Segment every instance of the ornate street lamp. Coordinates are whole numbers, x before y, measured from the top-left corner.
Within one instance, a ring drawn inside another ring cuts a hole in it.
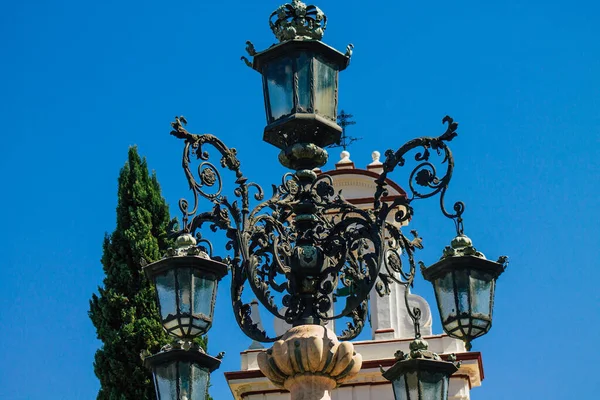
[[[183,339],[192,339],[207,332],[212,325],[215,300],[218,282],[227,272],[227,266],[220,262],[211,260],[207,253],[196,247],[196,240],[189,234],[184,233],[177,238],[175,248],[171,249],[168,256],[143,268],[147,276],[156,285],[157,301],[163,326],[170,335]]]
[[[492,316],[496,278],[505,270],[507,263],[507,257],[503,256],[496,262],[487,260],[483,254],[474,248],[471,239],[464,235],[460,226],[457,237],[452,240],[451,245],[445,248],[442,258],[437,262],[428,268],[422,268],[422,272],[425,279],[433,283],[437,304],[440,314],[444,331],[450,336],[465,341],[467,350],[471,350],[471,341],[476,338],[485,334],[490,330],[492,323]]]
[[[348,66],[353,45],[343,54],[321,42],[326,25],[325,15],[316,7],[295,0],[271,14],[270,26],[280,43],[260,53],[247,41],[247,51],[254,60],[242,59],[262,75],[267,119],[263,140],[280,148],[279,162],[294,172],[285,174],[279,186],[273,185],[273,194],[266,200],[262,188],[243,175],[236,151],[211,134],[193,134],[186,130],[187,119],[176,116],[171,134],[184,141],[182,165],[194,198],[193,205],[182,199],[179,204],[183,217],[181,229],[172,233],[178,237],[177,247],[164,259],[146,267],[147,275],[155,282],[163,326],[172,335],[182,339],[181,349],[164,348],[164,354],[148,358],[148,365],[154,369],[159,399],[175,387],[171,398],[183,399],[182,378],[172,377],[192,376],[192,367],[209,372],[219,365],[190,347],[189,340],[208,331],[212,323],[217,281],[230,270],[232,303],[237,324],[249,338],[262,342],[275,342],[272,348],[258,355],[259,369],[277,386],[287,388],[296,400],[308,384],[318,399],[327,399],[331,390],[357,373],[363,361],[349,341],[362,331],[366,319],[369,294],[375,286],[380,295],[388,294],[391,284],[411,285],[415,275],[414,251],[422,247],[421,237],[406,238],[400,227],[413,216],[412,201],[440,195],[441,212],[461,226],[464,204],[455,202],[453,213],[447,211],[443,200],[453,172],[454,162],[448,143],[457,135],[457,124],[448,115],[441,120],[447,129],[440,136],[415,138],[394,151],[388,149],[376,187],[371,210],[362,209],[345,200],[342,193],[334,190],[332,178],[326,174],[316,174],[315,169],[325,164],[328,156],[325,147],[339,141],[341,128],[336,124],[338,73]],[[443,400],[452,368],[427,352],[418,331],[419,310],[408,310],[415,323],[416,340],[409,359],[402,361],[386,373],[399,389],[403,379],[413,400],[412,387],[420,396],[434,391]],[[293,326],[283,336],[271,336],[251,319],[252,304],[243,302],[242,293],[247,287],[269,313]],[[407,194],[386,203],[388,175],[411,159],[417,164],[410,173]],[[199,239],[209,250],[198,245],[194,239],[208,225],[212,231],[223,230],[227,239],[228,258],[212,257],[212,246],[204,239]],[[351,318],[348,328],[339,335],[324,327],[328,321],[343,317]],[[223,193],[222,168],[235,173],[235,188],[231,197]],[[207,199],[211,206],[200,211],[200,202]],[[194,400],[202,399],[204,391],[197,388]],[[475,280],[477,268],[471,267],[469,275]],[[341,309],[332,312],[334,297]],[[260,203],[251,208],[251,198]],[[294,355],[292,364],[285,358]]]
[[[321,148],[339,142],[342,129],[337,125],[338,73],[347,67],[350,60],[352,45],[348,46],[346,55],[320,41],[326,28],[326,15],[316,6],[307,6],[297,0],[281,7],[270,15],[270,27],[280,43],[260,52],[256,52],[251,42],[247,42],[247,53],[254,57],[252,63],[243,57],[247,64],[262,74],[267,124],[264,131],[264,140],[283,150],[298,143],[313,143]]]

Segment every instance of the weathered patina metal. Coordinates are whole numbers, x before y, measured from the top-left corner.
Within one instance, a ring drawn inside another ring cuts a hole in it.
[[[458,370],[460,364],[455,362],[457,358],[451,354],[448,361],[443,361],[439,355],[428,350],[428,344],[424,339],[416,338],[410,345],[410,351],[407,355],[400,351],[395,353],[396,363],[386,371],[381,368],[382,375],[392,383],[395,399],[414,400],[446,400],[448,395],[449,377]]]
[[[293,39],[306,39],[321,40],[327,25],[327,20],[326,16],[317,6],[311,5],[307,5],[301,1],[297,0],[293,0],[292,2],[282,5],[269,16],[269,24],[272,31],[280,42]]]
[[[207,332],[212,325],[218,281],[227,274],[227,266],[220,261],[211,259],[212,249],[210,244],[203,240],[199,245],[194,237],[188,233],[184,232],[177,237],[175,245],[167,251],[166,257],[147,265],[143,265],[143,269],[149,280],[155,284],[158,309],[163,327],[167,333],[173,336],[190,340]]]
[[[178,341],[174,343],[164,346],[158,353],[151,355],[146,352],[142,352],[141,357],[145,366],[152,371],[154,383],[158,399],[206,399],[209,383],[209,374],[220,366],[222,354],[216,357],[208,356],[201,347],[194,343],[187,341]]]
[[[339,78],[339,73],[348,67],[350,60],[350,52],[344,54],[322,42],[317,40],[291,39],[270,47],[258,53],[249,41],[246,50],[253,57],[252,61],[242,57],[246,63],[262,75],[267,125],[264,129],[264,140],[281,149],[300,143],[310,143],[323,147],[339,142],[343,128],[336,124]]]
[[[263,78],[263,88],[267,121],[263,137],[265,141],[281,149],[282,153],[290,151],[290,147],[307,144],[311,144],[322,148],[339,142],[343,130],[337,123],[338,73],[348,67],[354,46],[349,44],[344,54],[320,41],[326,26],[326,17],[318,7],[306,5],[298,0],[280,7],[271,15],[270,22],[271,28],[280,42],[262,51],[257,51],[251,41],[246,41],[246,51],[251,60],[244,56],[240,57],[246,64],[260,73]]]
[[[172,135],[184,140],[183,167],[195,199],[192,207],[184,198],[179,202],[184,221],[178,234],[199,232],[207,223],[213,230],[224,229],[233,255],[224,259],[229,265],[232,275],[232,300],[238,324],[247,335],[257,341],[273,341],[279,338],[269,336],[252,321],[250,306],[242,301],[242,289],[247,285],[269,312],[293,325],[322,324],[331,319],[349,317],[353,320],[340,336],[343,340],[355,337],[363,328],[366,316],[368,295],[375,284],[380,294],[384,295],[393,281],[410,286],[415,276],[414,250],[422,248],[421,238],[414,231],[412,240],[406,237],[398,226],[413,216],[412,201],[441,193],[442,198],[448,186],[453,168],[452,155],[446,143],[456,136],[456,124],[448,116],[442,121],[449,126],[442,136],[416,139],[403,146],[397,152],[388,151],[382,175],[377,181],[373,210],[362,210],[345,200],[342,194],[334,190],[332,178],[325,174],[317,175],[308,168],[286,174],[279,186],[274,186],[272,196],[265,200],[262,189],[243,175],[236,152],[211,134],[197,135],[186,131],[184,118],[178,116],[172,124]],[[386,176],[405,163],[405,155],[420,149],[414,157],[418,164],[410,175],[410,195],[387,203],[381,200],[387,195]],[[210,160],[209,145],[217,150],[221,168],[233,171],[236,177],[234,194],[239,200],[233,201],[222,193],[223,186],[219,169]],[[443,176],[437,177],[432,154],[436,154],[447,167]],[[199,212],[198,203],[202,197],[214,203],[210,212]],[[333,293],[343,306],[337,314],[331,315]],[[408,309],[418,330],[419,309]],[[199,160],[197,178],[190,165],[193,156]],[[282,303],[276,303],[273,292],[282,294]],[[258,205],[250,208],[251,191]],[[427,179],[419,179],[420,171],[427,171]],[[389,214],[394,216],[395,224],[387,222]],[[352,287],[346,291],[337,291],[341,287]],[[416,190],[416,185],[428,188]],[[281,313],[281,305],[287,308]]]
[[[471,341],[485,334],[491,329],[496,280],[504,271],[508,263],[507,256],[501,256],[496,262],[486,259],[483,253],[476,250],[470,238],[459,231],[449,246],[444,249],[442,257],[439,261],[427,268],[421,264],[421,268],[424,278],[433,284],[443,329],[449,336],[465,341],[467,350],[471,350]]]

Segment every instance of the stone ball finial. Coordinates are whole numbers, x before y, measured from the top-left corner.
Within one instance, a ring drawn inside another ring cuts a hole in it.
[[[382,172],[382,167],[383,165],[380,160],[381,155],[379,151],[373,151],[371,155],[373,161],[366,167],[369,169],[378,172]]]
[[[359,372],[362,365],[362,355],[354,353],[354,348],[351,342],[339,342],[334,332],[327,328],[317,325],[304,325],[291,328],[280,340],[274,343],[271,349],[258,354],[258,364],[260,369],[274,385],[294,391],[298,385],[305,385],[313,380],[320,381],[316,383],[327,390],[331,390],[345,381],[355,376]]]
[[[379,163],[380,161],[380,157],[381,155],[379,151],[373,151],[372,153],[372,157],[373,163]]]
[[[340,153],[340,162],[351,162],[350,157],[350,153],[346,150],[345,150]]]

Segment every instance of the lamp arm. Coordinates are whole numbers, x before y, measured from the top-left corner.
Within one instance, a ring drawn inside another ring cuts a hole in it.
[[[414,155],[414,159],[418,164],[412,171],[409,176],[408,186],[410,193],[404,201],[408,206],[414,199],[425,199],[440,193],[440,207],[443,214],[454,221],[457,231],[462,233],[462,215],[465,209],[464,202],[456,202],[453,207],[454,213],[448,212],[444,205],[444,197],[452,176],[454,165],[453,155],[447,143],[457,136],[458,123],[454,122],[453,118],[446,116],[442,119],[442,124],[447,124],[447,129],[443,134],[437,137],[422,137],[411,140],[403,145],[397,151],[389,150],[385,152],[386,159],[383,164],[383,170],[376,182],[377,187],[374,198],[374,208],[380,212],[379,220],[384,221],[389,209],[385,207],[381,199],[388,194],[386,186],[386,181],[388,174],[394,171],[397,166],[403,167],[406,162],[406,154],[415,149],[422,149]],[[445,173],[440,178],[432,159],[432,151],[442,158],[440,164],[446,164]],[[411,207],[408,212],[412,212]]]
[[[399,227],[413,216],[412,200],[423,199],[439,194],[441,211],[443,215],[453,220],[458,234],[463,234],[463,224],[462,215],[465,208],[464,203],[459,201],[454,204],[454,213],[450,212],[445,208],[444,201],[445,195],[453,173],[454,161],[452,153],[447,143],[457,136],[458,125],[451,117],[447,116],[442,119],[442,123],[447,125],[446,131],[438,137],[422,137],[411,140],[395,151],[387,150],[382,172],[376,181],[376,191],[374,197],[374,209],[378,215],[377,219],[386,238],[385,248],[382,261],[384,268],[379,274],[380,279],[376,287],[379,294],[383,295],[390,292],[389,286],[392,282],[405,286],[405,303],[407,311],[414,325],[416,339],[421,337],[420,326],[421,310],[417,307],[411,308],[408,301],[409,288],[413,285],[416,270],[414,256],[414,251],[423,247],[422,240],[416,231],[411,231],[415,239],[409,240],[401,231]],[[388,194],[386,181],[389,173],[393,172],[397,166],[403,167],[406,162],[406,155],[416,149],[421,149],[413,156],[418,165],[410,172],[408,186],[410,193],[405,196],[399,196],[390,203],[383,202],[382,198]],[[441,158],[440,164],[446,164],[445,173],[439,178],[432,156],[432,150]],[[387,222],[389,214],[394,212],[394,220],[397,224]],[[402,256],[406,257],[408,262],[408,272],[403,266]]]
[[[171,234],[179,235],[185,232],[196,236],[199,242],[207,243],[212,257],[212,246],[208,240],[202,239],[200,231],[204,224],[209,223],[211,231],[224,230],[229,240],[226,245],[227,250],[233,251],[233,257],[224,259],[232,274],[231,293],[234,312],[238,325],[250,338],[264,342],[274,341],[279,338],[271,338],[254,323],[250,314],[251,305],[243,302],[241,297],[245,283],[249,282],[255,294],[267,309],[277,317],[284,318],[274,305],[268,291],[254,285],[249,266],[253,261],[253,256],[249,251],[249,241],[253,239],[247,228],[255,224],[254,217],[250,215],[249,202],[250,190],[255,188],[254,198],[259,201],[264,197],[262,188],[258,184],[248,181],[241,171],[236,149],[228,147],[213,134],[192,134],[184,128],[188,121],[183,117],[176,117],[170,134],[185,141],[182,160],[182,167],[190,188],[193,194],[193,206],[185,199],[179,200],[179,208],[183,215],[181,229]],[[234,190],[234,195],[241,200],[232,202],[222,193],[223,185],[220,173],[216,166],[209,161],[210,155],[205,145],[210,145],[218,151],[221,157],[220,166],[235,173],[237,187]],[[210,212],[198,212],[200,198],[204,198],[215,204]],[[201,162],[197,169],[197,179],[190,166],[193,153]],[[272,199],[256,208],[261,209],[267,207],[271,204]]]
[[[187,123],[186,119],[181,116],[176,118],[171,124],[173,129],[170,134],[185,141],[182,162],[182,167],[194,196],[194,204],[191,211],[187,200],[183,199],[179,202],[180,209],[183,214],[183,228],[188,233],[194,233],[190,231],[192,226],[189,222],[189,218],[195,215],[198,209],[199,197],[203,197],[216,204],[221,204],[229,210],[236,228],[243,229],[249,210],[249,189],[254,187],[257,191],[254,196],[258,201],[264,198],[261,186],[254,183],[248,183],[246,178],[241,171],[236,149],[227,147],[222,141],[212,134],[205,134],[199,135],[188,132],[184,127]],[[234,191],[235,196],[241,198],[241,209],[236,200],[232,204],[222,193],[223,186],[221,177],[219,172],[213,163],[209,162],[209,152],[205,150],[205,145],[212,145],[221,155],[220,166],[235,173],[237,186]],[[199,180],[193,174],[190,167],[192,153],[195,153],[197,159],[202,161],[197,169]],[[230,221],[226,221],[232,229]]]

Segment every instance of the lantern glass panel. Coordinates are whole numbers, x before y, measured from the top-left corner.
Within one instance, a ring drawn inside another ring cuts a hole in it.
[[[184,269],[180,269],[177,271],[178,285],[178,293],[179,309],[180,313],[185,314],[191,313],[191,269],[186,268]]]
[[[404,375],[400,375],[398,378],[393,381],[393,386],[394,396],[395,400],[407,400],[406,386],[405,383]]]
[[[207,393],[209,378],[209,370],[200,367],[195,363],[184,361],[178,362],[174,361],[158,365],[153,369],[158,399],[172,399],[181,400],[204,399]]]
[[[189,400],[192,393],[190,391],[190,370],[194,367],[190,363],[186,362],[178,362],[179,375],[181,400]]]
[[[267,87],[270,111],[269,116],[269,123],[282,117],[292,113],[293,105],[293,75],[292,60],[289,58],[284,58],[271,62],[266,68],[265,78],[267,83]]]
[[[156,276],[156,288],[159,301],[160,310],[162,319],[166,319],[170,315],[174,315],[177,313],[175,289],[175,270],[170,270],[165,274]]]
[[[408,394],[407,400],[419,400],[419,387],[418,374],[415,370],[415,372],[406,373],[405,376],[407,387],[405,390]]]
[[[393,381],[393,388],[395,400],[411,400],[408,396],[406,385],[405,376],[404,374],[403,374]]]
[[[443,373],[433,373],[425,371],[421,371],[420,376],[421,394],[422,392],[421,400],[447,400],[448,384],[448,376]]]
[[[201,368],[194,364],[191,370],[192,374],[192,390],[195,395],[195,397],[200,398],[204,398],[196,396],[201,393],[205,395],[207,391],[209,378],[209,373],[205,368]]]
[[[473,314],[482,314],[486,316],[491,316],[491,299],[492,285],[494,281],[491,276],[487,276],[477,271],[473,271],[471,275],[471,285],[472,307]]]
[[[337,72],[334,67],[323,61],[317,58],[314,59],[315,91],[315,112],[334,121],[336,117],[336,84]]]
[[[435,280],[434,285],[442,321],[446,321],[449,317],[455,317],[457,313],[456,308],[456,304],[454,294],[454,288],[453,273],[448,273]]]
[[[470,312],[470,285],[469,272],[470,271],[466,270],[453,271],[454,279],[454,283],[457,291],[458,309],[459,314],[468,313]]]
[[[296,59],[296,64],[298,83],[297,89],[298,107],[298,112],[307,113],[312,111],[311,75],[311,66],[312,54],[302,52]]]
[[[155,386],[160,399],[177,399],[177,363],[173,362],[171,363],[167,363],[156,366],[154,370]]]
[[[194,289],[194,309],[193,311],[194,315],[202,314],[210,319],[213,313],[215,289],[216,289],[216,279],[207,279],[201,276],[196,270],[193,275]]]

